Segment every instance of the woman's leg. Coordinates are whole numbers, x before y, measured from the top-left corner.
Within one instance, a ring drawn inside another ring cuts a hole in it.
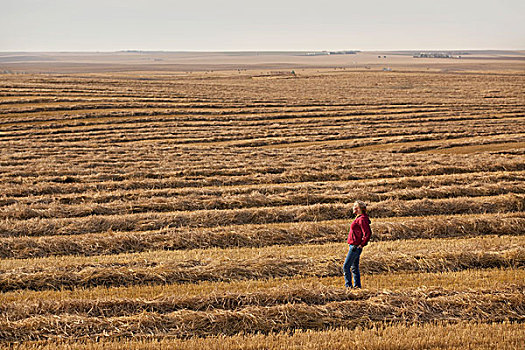
[[[343,266],[344,273],[345,285],[347,287],[352,287],[352,280],[351,267],[354,263],[354,262],[356,255],[356,249],[359,249],[353,245],[349,245],[349,250],[345,260],[345,262]]]
[[[356,247],[356,251],[355,256],[351,265],[351,270],[353,278],[354,283],[354,287],[359,288],[361,288],[359,265],[360,255],[362,251],[362,249]]]

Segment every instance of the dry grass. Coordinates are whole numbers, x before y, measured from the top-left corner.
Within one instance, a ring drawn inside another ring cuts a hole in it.
[[[95,255],[129,253],[153,250],[178,250],[217,247],[221,248],[242,247],[260,247],[279,244],[285,245],[320,244],[342,241],[349,229],[347,220],[333,220],[335,221],[307,222],[286,224],[222,226],[215,228],[167,228],[162,230],[129,233],[107,232],[100,234],[77,235],[73,241],[69,236],[31,237],[16,237],[0,238],[0,257],[20,259],[38,257],[69,255]],[[470,237],[485,235],[519,235],[525,233],[525,219],[522,212],[507,214],[457,215],[374,219],[372,225],[374,234],[372,241],[420,238]]]
[[[524,342],[519,327],[504,320],[524,322],[524,225],[525,199],[523,149],[524,76],[515,73],[359,72],[323,71],[300,72],[292,79],[254,79],[266,72],[178,74],[123,74],[3,75],[0,86],[0,338],[9,342],[41,340],[37,343],[20,344],[20,348],[214,348],[346,348],[350,345],[369,348],[434,348],[452,347],[511,348]],[[364,290],[356,292],[340,289],[351,205],[356,198],[370,203],[375,240],[363,252],[362,263]],[[244,332],[278,333],[238,335]],[[506,335],[499,342],[494,335]]]
[[[519,150],[525,149],[525,142],[504,142],[506,143],[484,144],[472,146],[454,146],[449,148],[443,149],[437,149],[426,152],[435,153],[443,153],[466,154],[471,153],[491,151],[492,152],[496,151]]]
[[[84,217],[92,215],[123,215],[135,213],[207,210],[212,209],[239,209],[296,205],[308,205],[345,202],[351,196],[369,202],[380,202],[386,200],[442,199],[446,198],[490,196],[512,193],[521,194],[525,193],[525,187],[522,183],[525,179],[523,172],[506,172],[501,174],[471,174],[448,176],[440,180],[435,177],[425,177],[418,179],[404,179],[400,181],[389,180],[360,182],[354,181],[343,183],[330,182],[319,184],[305,183],[275,186],[248,186],[244,188],[193,188],[148,190],[108,191],[102,195],[98,192],[85,190],[81,196],[69,194],[55,195],[47,201],[43,201],[41,196],[20,197],[16,196],[5,198],[0,204],[5,204],[0,210],[0,219],[23,220],[33,218],[61,218]],[[81,181],[68,176],[52,180],[65,183]],[[390,189],[385,194],[385,188]]]
[[[45,196],[46,202],[52,202],[55,196],[74,194],[86,201],[96,200],[117,191],[128,193],[135,190],[151,191],[167,189],[205,193],[210,189],[234,192],[252,185],[252,190],[266,191],[278,187],[303,184],[312,186],[311,182],[338,182],[360,189],[369,184],[373,187],[367,187],[374,193],[374,185],[383,180],[383,185],[390,184],[389,190],[402,189],[415,186],[418,181],[421,187],[437,184],[467,176],[478,177],[471,182],[484,181],[483,177],[497,176],[502,172],[519,172],[525,170],[523,163],[518,155],[434,155],[431,160],[425,154],[395,154],[390,156],[368,152],[359,155],[361,161],[357,164],[348,159],[348,150],[312,150],[296,149],[291,154],[282,150],[267,151],[238,149],[209,149],[205,151],[197,149],[177,149],[170,154],[169,146],[165,146],[149,155],[146,147],[122,151],[120,147],[112,146],[103,157],[90,150],[93,146],[88,145],[75,147],[76,155],[68,154],[64,156],[74,159],[76,169],[72,170],[61,156],[54,169],[48,169],[45,158],[55,158],[57,152],[69,152],[62,147],[51,147],[30,149],[21,154],[5,155],[6,160],[0,163],[4,167],[2,190],[12,203],[23,201],[26,196]],[[152,162],[162,162],[166,170],[146,170]],[[521,174],[517,173],[515,178],[507,176],[506,181],[519,180]],[[268,164],[264,157],[271,157],[276,163]],[[151,157],[150,161],[135,161],[146,156]],[[13,151],[20,147],[12,144]],[[334,168],[332,162],[337,162],[338,166]],[[187,154],[194,154],[195,160]],[[371,165],[365,166],[368,161]]]
[[[79,340],[75,341],[61,340],[34,342],[26,342],[12,346],[12,350],[32,350],[39,349],[44,350],[67,349],[92,350],[101,348],[113,350],[119,350],[123,348],[134,350],[165,349],[179,349],[183,350],[196,349],[225,350],[241,349],[246,350],[275,349],[283,350],[300,349],[310,350],[325,349],[343,350],[352,347],[361,347],[367,349],[387,350],[408,349],[420,350],[435,349],[445,349],[461,350],[469,347],[473,348],[490,350],[496,348],[506,350],[518,350],[525,341],[522,324],[507,322],[486,324],[477,322],[466,322],[438,322],[419,324],[375,324],[371,327],[357,327],[351,330],[343,328],[325,331],[304,331],[298,330],[266,335],[238,335],[230,337],[223,337],[195,338],[187,340],[174,339],[169,337],[149,337],[118,340]]]
[[[394,297],[399,294],[419,294],[421,287],[406,289],[402,291],[373,291],[369,289],[356,291],[347,288],[327,286],[320,284],[309,286],[296,286],[285,283],[277,287],[257,289],[248,292],[216,291],[204,294],[198,294],[194,289],[192,294],[188,295],[178,293],[172,296],[164,296],[149,300],[138,298],[122,298],[114,299],[107,297],[103,299],[69,299],[53,300],[48,299],[22,303],[18,302],[8,302],[0,306],[2,313],[2,319],[6,321],[15,321],[35,316],[72,314],[90,317],[117,317],[129,315],[135,315],[145,312],[151,312],[165,314],[181,310],[208,311],[216,309],[235,310],[251,306],[267,307],[276,305],[304,303],[310,305],[321,305],[332,302],[349,301],[373,301],[379,298],[384,298],[388,295]],[[431,290],[430,294],[443,296],[460,294],[466,292],[473,293],[478,291],[466,288],[461,284],[458,289],[431,288],[423,287],[424,292]],[[512,293],[524,291],[524,285],[514,285],[496,288],[491,292],[500,291]]]
[[[161,213],[145,213],[121,215],[96,215],[79,218],[51,219],[5,220],[0,222],[0,237],[24,236],[73,235],[105,232],[109,230],[116,231],[134,231],[157,230],[168,227],[210,227],[249,224],[266,224],[286,222],[320,221],[329,220],[346,219],[352,216],[351,212],[352,204],[335,203],[337,204],[324,204],[270,207],[229,210],[207,210]],[[447,214],[471,214],[517,212],[525,210],[525,195],[517,194],[504,194],[495,196],[479,197],[463,197],[431,200],[425,199],[408,201],[396,200],[388,200],[371,204],[370,209],[376,217],[409,216],[419,216]]]
[[[390,293],[380,294],[368,300],[356,300],[329,302],[323,305],[289,304],[262,307],[256,306],[249,306],[235,310],[214,309],[205,311],[182,310],[164,314],[153,312],[143,312],[135,316],[107,317],[100,318],[66,314],[60,317],[36,316],[18,321],[0,321],[0,334],[5,341],[28,340],[41,340],[53,337],[81,337],[89,333],[89,337],[93,339],[104,337],[110,338],[148,335],[152,333],[180,337],[223,335],[234,335],[241,332],[252,333],[264,333],[304,329],[321,330],[337,327],[353,328],[368,325],[373,322],[416,322],[445,321],[465,321],[470,320],[499,322],[504,321],[521,321],[525,318],[524,295],[523,290],[507,292],[460,292],[451,294],[439,291],[425,290],[411,293]]]
[[[18,290],[1,294],[0,301],[7,306],[12,303],[19,305],[29,305],[46,300],[53,302],[73,300],[86,300],[99,301],[127,299],[156,300],[175,296],[189,298],[215,294],[263,292],[280,287],[289,288],[306,288],[317,289],[321,287],[341,287],[342,283],[341,276],[329,277],[295,277],[255,280],[244,280],[224,282],[203,281],[196,284],[136,285],[125,287],[109,287],[99,286],[91,288],[79,288],[71,289],[34,291],[30,290]],[[442,288],[455,291],[474,289],[481,290],[493,290],[524,286],[525,276],[525,269],[513,269],[488,268],[484,269],[470,269],[453,272],[396,272],[387,274],[363,275],[365,289],[376,291],[401,291],[412,290],[419,287]]]
[[[261,279],[297,276],[314,276],[318,277],[342,275],[342,261],[347,249],[344,244],[328,244],[317,246],[297,246],[289,247],[277,246],[255,249],[206,250],[171,252],[154,252],[126,255],[116,258],[112,256],[103,256],[93,259],[89,257],[75,258],[47,258],[31,260],[17,260],[5,261],[0,270],[0,288],[3,292],[21,289],[39,290],[99,286],[121,286],[145,284],[194,283],[201,281],[229,281],[243,279]],[[362,264],[362,271],[367,274],[388,273],[399,271],[418,271],[422,272],[455,271],[472,268],[513,267],[522,267],[525,263],[525,251],[523,247],[523,237],[502,236],[490,237],[449,240],[445,239],[417,240],[381,243],[370,247]]]

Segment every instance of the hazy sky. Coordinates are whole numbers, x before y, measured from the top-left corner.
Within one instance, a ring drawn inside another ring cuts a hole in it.
[[[310,2],[302,0],[189,0],[183,1],[171,0],[0,0],[0,51],[109,51],[129,49],[152,50],[187,50],[210,51],[233,50],[324,50],[355,49],[366,50],[383,49],[525,49],[525,0],[363,0],[329,0]]]

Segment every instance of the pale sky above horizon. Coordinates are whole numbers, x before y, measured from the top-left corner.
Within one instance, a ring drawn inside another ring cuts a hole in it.
[[[354,1],[328,0],[312,3],[296,0],[268,0],[255,2],[236,0],[211,1],[207,0],[180,1],[158,0],[91,0],[87,1],[69,0],[0,0],[0,51],[106,51],[129,50],[200,51],[247,51],[340,50],[345,49],[368,50],[398,50],[525,49],[525,0],[433,0],[370,0]]]

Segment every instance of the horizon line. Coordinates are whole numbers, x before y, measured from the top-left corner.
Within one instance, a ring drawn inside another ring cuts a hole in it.
[[[346,51],[355,52],[384,52],[415,51],[525,51],[525,48],[511,48],[499,49],[495,48],[473,49],[464,48],[444,49],[413,48],[411,49],[403,48],[401,49],[368,49],[364,50],[356,49],[321,49],[309,50],[305,49],[297,50],[182,50],[144,49],[130,49],[108,50],[24,50],[0,50],[0,53],[241,53],[256,53],[293,52],[342,52]]]

